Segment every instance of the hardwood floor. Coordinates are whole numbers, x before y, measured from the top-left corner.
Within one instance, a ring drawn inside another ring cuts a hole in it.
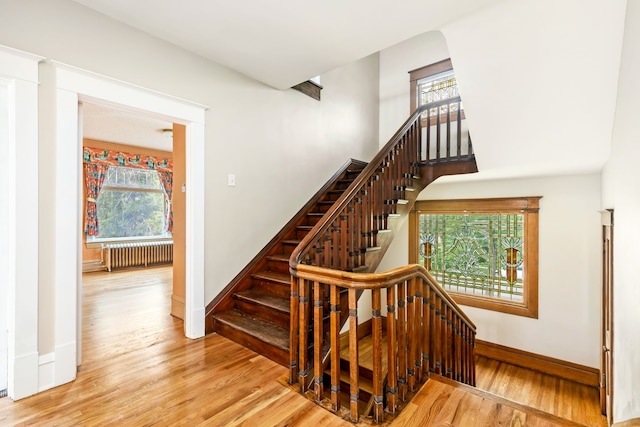
[[[577,422],[590,427],[607,426],[607,418],[600,413],[599,396],[596,388],[586,386],[570,381],[483,357],[476,357],[477,379],[477,388],[484,390],[554,415]]]
[[[119,425],[134,426],[192,426],[199,425],[222,426],[348,426],[352,425],[313,403],[278,381],[288,373],[285,368],[215,333],[194,341],[183,337],[183,322],[168,315],[172,274],[170,267],[108,273],[104,272],[83,275],[83,360],[76,381],[16,402],[0,398],[0,425],[89,426]],[[469,391],[444,381],[430,380],[391,426],[432,425],[478,426],[483,425],[577,425],[540,413],[523,411],[521,407],[506,400],[491,400],[478,390]],[[574,417],[585,410],[585,402],[592,397],[571,387],[531,374],[523,374],[487,362],[486,374],[479,367],[478,382],[488,388],[521,389],[520,398],[537,401],[541,409],[552,408],[562,414]],[[535,379],[531,387],[506,378],[511,374]]]

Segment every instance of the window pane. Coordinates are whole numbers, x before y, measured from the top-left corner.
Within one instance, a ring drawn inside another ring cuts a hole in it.
[[[163,235],[164,230],[165,213],[164,202],[165,198],[162,192],[137,191],[133,190],[116,190],[103,188],[97,200],[97,210],[100,232],[97,238],[128,237],[153,236]]]
[[[146,189],[161,189],[160,182],[157,172],[153,170],[137,169],[125,167],[109,166],[106,176],[104,185],[111,187],[137,188]]]
[[[419,105],[423,105],[438,101],[459,96],[457,81],[452,69],[445,72],[424,78],[417,82],[418,90],[418,99]],[[457,103],[448,104],[440,106],[440,114],[446,114],[449,107],[453,113],[459,108]],[[431,108],[430,115],[435,115],[439,113],[436,108]],[[423,114],[423,118],[427,116],[426,110]]]
[[[517,214],[421,214],[419,218],[420,235],[419,250],[419,261],[447,290],[510,300],[519,302],[523,301],[523,271],[524,215]]]

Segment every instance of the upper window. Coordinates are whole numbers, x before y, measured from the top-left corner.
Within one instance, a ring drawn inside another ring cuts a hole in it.
[[[538,216],[539,196],[525,198],[418,201],[411,215],[410,244],[410,262],[422,264],[432,275],[453,297],[460,304],[537,318],[538,232]]]
[[[126,167],[108,166],[104,183],[97,199],[97,214],[100,226],[99,233],[96,238],[156,237],[165,235],[166,225],[166,214],[165,197],[158,174],[155,170],[137,169]]]
[[[423,105],[459,96],[457,81],[455,75],[450,58],[415,70],[410,72],[411,109],[412,111]],[[440,106],[439,114],[447,114],[449,108],[451,109],[451,113],[455,115],[458,110],[458,103],[454,102]],[[427,112],[423,112],[423,119],[427,119],[427,114],[435,120],[438,111],[434,108]],[[463,111],[461,105],[459,110]]]

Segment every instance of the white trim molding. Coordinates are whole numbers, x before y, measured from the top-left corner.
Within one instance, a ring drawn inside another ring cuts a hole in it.
[[[54,387],[55,381],[55,352],[44,354],[39,356],[38,361],[39,368],[38,377],[38,392],[40,392]]]
[[[82,210],[80,189],[81,165],[81,138],[79,134],[78,102],[86,102],[115,106],[120,109],[151,113],[187,127],[187,166],[186,252],[187,260],[185,315],[185,335],[190,338],[197,338],[204,335],[204,143],[204,121],[206,107],[50,60],[45,66],[52,77],[55,88],[55,154],[56,167],[55,200],[55,236],[65,235],[65,239],[56,239],[55,274],[55,386],[74,380],[79,355],[76,349],[81,341],[79,308],[81,276],[80,245],[81,215]]]
[[[0,308],[0,315],[6,316],[8,343],[8,396],[15,401],[38,392],[38,269],[33,267],[38,264],[38,252],[33,243],[38,241],[38,169],[17,167],[26,164],[38,164],[38,64],[43,58],[0,45],[0,75],[9,85],[9,97],[8,138],[0,138],[0,168],[3,178],[3,187],[0,193],[0,284],[7,297],[7,308]]]

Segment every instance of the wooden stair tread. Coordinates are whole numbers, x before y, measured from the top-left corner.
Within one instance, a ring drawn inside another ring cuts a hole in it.
[[[291,278],[290,274],[273,271],[269,270],[265,270],[252,275],[253,278],[258,279],[267,280],[279,283],[287,284],[291,284]]]
[[[373,338],[371,334],[367,335],[358,340],[359,366],[373,372],[373,362],[372,358],[373,354]],[[388,368],[386,332],[383,330],[382,341],[382,372],[386,374]],[[341,343],[340,358],[344,361],[349,362],[349,350],[348,341],[342,341]]]
[[[359,380],[358,385],[360,390],[364,391],[367,393],[372,395],[374,391],[373,385],[373,381],[368,378],[363,376],[359,376]],[[345,370],[340,370],[340,381],[346,384],[350,384],[350,373]],[[328,370],[324,371],[326,375],[331,376],[331,372],[329,368]]]
[[[289,330],[259,319],[254,319],[244,315],[237,310],[228,310],[214,315],[215,320],[256,338],[279,349],[289,351]]]
[[[274,310],[289,314],[290,312],[290,303],[288,299],[281,298],[273,294],[254,288],[252,288],[247,290],[234,293],[236,298],[242,299],[249,302],[262,305]]]

